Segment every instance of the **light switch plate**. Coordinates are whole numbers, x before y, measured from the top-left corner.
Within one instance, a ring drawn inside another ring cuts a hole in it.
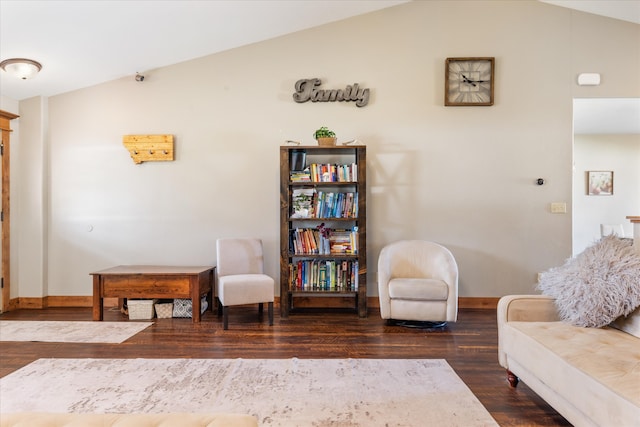
[[[555,203],[551,203],[551,213],[561,213],[563,214],[567,212],[566,203],[562,202],[553,202]]]

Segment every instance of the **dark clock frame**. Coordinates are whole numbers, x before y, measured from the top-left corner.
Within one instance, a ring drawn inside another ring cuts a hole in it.
[[[447,58],[445,62],[445,80],[444,103],[445,106],[490,106],[494,104],[495,73],[495,57],[455,57],[451,58]],[[485,102],[460,102],[451,100],[449,95],[450,85],[449,70],[451,62],[489,62],[490,66],[490,76],[489,101]]]

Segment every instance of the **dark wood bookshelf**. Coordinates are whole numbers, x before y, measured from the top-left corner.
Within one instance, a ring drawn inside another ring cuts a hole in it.
[[[287,318],[290,312],[303,311],[312,307],[305,304],[305,308],[295,307],[294,298],[300,298],[308,302],[316,298],[333,297],[350,300],[352,309],[361,317],[367,317],[366,201],[366,146],[358,145],[354,146],[280,146],[280,259],[281,317]],[[333,290],[320,290],[292,289],[290,281],[290,266],[298,260],[316,260],[357,261],[358,265],[357,277],[358,283],[357,291],[339,289]],[[340,217],[296,218],[292,217],[292,195],[295,189],[301,188],[326,189],[335,188],[340,192],[350,192],[357,193],[357,217],[346,218]],[[290,246],[291,232],[297,228],[310,228],[324,223],[331,228],[340,229],[357,227],[357,254],[316,254],[312,253],[296,254]],[[357,167],[357,181],[324,181],[320,182],[291,180],[291,160],[293,152],[305,152],[306,166],[312,163],[331,164],[348,164],[355,163]]]

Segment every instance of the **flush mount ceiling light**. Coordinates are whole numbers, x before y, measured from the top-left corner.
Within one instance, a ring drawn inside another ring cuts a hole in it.
[[[22,58],[10,58],[12,59],[7,59],[0,62],[0,68],[6,72],[15,76],[23,80],[29,79],[37,75],[38,72],[42,69],[42,65],[38,62],[33,60]]]

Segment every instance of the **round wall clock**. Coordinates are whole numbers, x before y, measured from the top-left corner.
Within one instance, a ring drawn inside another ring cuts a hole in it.
[[[467,58],[447,58],[445,69],[445,106],[489,106],[494,104],[494,73],[495,57],[469,57]]]

